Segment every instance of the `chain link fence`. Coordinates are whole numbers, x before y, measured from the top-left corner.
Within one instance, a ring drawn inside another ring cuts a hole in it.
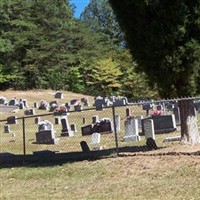
[[[108,150],[110,155],[128,152],[146,152],[152,150],[165,149],[178,145],[184,137],[184,131],[187,129],[185,136],[189,143],[189,139],[186,134],[189,133],[191,138],[195,137],[196,143],[200,142],[198,129],[199,125],[199,117],[200,103],[198,98],[192,99],[183,99],[155,101],[144,101],[137,103],[132,103],[121,106],[112,106],[97,108],[92,108],[75,111],[69,111],[64,113],[48,112],[44,114],[25,113],[29,115],[21,116],[17,116],[17,113],[13,113],[5,114],[5,119],[0,120],[1,137],[0,138],[0,154],[29,155],[37,154],[39,152],[53,152],[57,154],[61,153],[90,152],[96,152]],[[188,105],[192,100],[194,111],[194,116]],[[185,124],[180,124],[184,121],[185,111],[190,118],[185,117]],[[181,106],[179,102],[184,100]],[[193,131],[197,135],[193,136]]]

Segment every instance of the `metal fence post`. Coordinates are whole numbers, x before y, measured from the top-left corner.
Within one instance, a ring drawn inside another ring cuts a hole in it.
[[[23,130],[23,155],[26,155],[26,144],[25,131],[25,119],[23,116],[22,120]]]
[[[118,143],[118,139],[116,127],[115,113],[115,108],[113,105],[112,107],[113,121],[114,129],[115,139],[116,147],[117,157],[119,154],[119,150]]]

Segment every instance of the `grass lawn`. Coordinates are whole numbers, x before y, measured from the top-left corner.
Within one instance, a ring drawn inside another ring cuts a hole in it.
[[[109,158],[92,161],[84,161],[51,166],[33,166],[6,168],[2,168],[0,171],[0,176],[1,190],[0,199],[5,200],[17,199],[24,200],[30,199],[31,200],[55,200],[53,199],[64,200],[68,199],[73,200],[125,200],[161,200],[199,200],[200,194],[200,157],[196,156],[133,156],[129,155],[115,158]]]

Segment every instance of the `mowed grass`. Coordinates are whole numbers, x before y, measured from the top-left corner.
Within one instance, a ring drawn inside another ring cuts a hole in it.
[[[23,200],[31,199],[29,200],[55,200],[53,199],[62,200],[103,200],[139,200],[161,200],[199,200],[200,194],[200,158],[193,156],[128,156],[122,157],[109,158],[92,161],[85,161],[61,164],[52,166],[33,166],[6,168],[0,169],[0,177],[1,187],[0,198],[4,200],[18,199]]]

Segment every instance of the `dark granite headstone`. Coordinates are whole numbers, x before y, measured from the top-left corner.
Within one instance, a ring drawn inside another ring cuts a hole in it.
[[[87,143],[85,142],[87,141],[81,141],[80,144],[83,152],[89,152],[90,150],[90,149]]]

